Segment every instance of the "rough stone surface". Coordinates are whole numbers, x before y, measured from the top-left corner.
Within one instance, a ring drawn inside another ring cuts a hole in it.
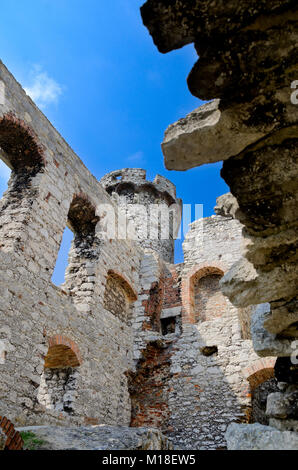
[[[215,213],[222,216],[227,217],[235,218],[236,212],[238,208],[238,204],[236,199],[231,193],[227,193],[218,197],[216,200],[216,205],[214,209]]]
[[[37,446],[35,450],[172,450],[171,442],[159,431],[155,429],[145,428],[132,428],[116,426],[101,426],[83,427],[65,427],[43,426],[35,426],[19,428],[18,431],[29,431],[35,434],[39,440],[44,442]]]
[[[270,97],[278,109],[278,120],[267,114],[267,94],[261,109],[259,97],[252,94],[256,81],[249,82],[250,99],[231,93],[231,109],[227,98],[207,105],[184,123],[176,125],[177,142],[181,141],[183,126],[203,144],[212,141],[219,152],[224,149],[226,157],[223,173],[226,179],[239,177],[239,184],[231,181],[232,193],[237,196],[237,204],[229,194],[218,202],[218,215],[192,223],[184,244],[185,262],[173,265],[173,243],[178,226],[181,203],[171,182],[158,174],[152,182],[146,180],[146,171],[141,169],[125,169],[110,173],[98,182],[16,82],[4,66],[0,63],[0,82],[4,85],[5,101],[0,106],[0,157],[13,169],[8,187],[0,202],[0,283],[1,287],[0,364],[1,370],[0,409],[19,426],[46,424],[47,440],[57,431],[62,440],[47,443],[65,448],[134,448],[167,449],[171,445],[161,436],[160,430],[180,449],[217,449],[226,447],[225,430],[232,421],[249,422],[251,411],[251,391],[272,376],[274,358],[258,359],[247,333],[250,323],[250,304],[272,302],[267,320],[271,322],[275,341],[289,342],[296,332],[293,317],[295,302],[295,222],[292,218],[295,192],[293,131],[290,127],[295,115],[285,92]],[[152,203],[160,203],[166,210],[174,205],[171,223],[163,224],[155,213],[152,226],[157,232],[165,226],[170,226],[168,236],[142,240],[144,227],[140,205],[146,217]],[[52,284],[51,278],[66,225],[74,232],[64,284],[59,287]],[[120,218],[118,208],[122,208],[129,221],[126,237],[111,235],[107,210],[116,211],[116,226]],[[264,154],[258,139],[269,132],[273,135]],[[286,310],[284,330],[278,330],[276,316]],[[228,286],[234,305],[220,293],[219,285]],[[288,33],[292,44],[293,29],[290,23],[289,30],[280,34],[281,48]],[[281,149],[284,177],[279,176],[278,156]],[[262,188],[273,211],[260,202]],[[222,34],[238,33],[233,22]],[[241,5],[236,12],[241,23],[246,17]],[[247,58],[251,60],[260,41],[259,36]],[[236,264],[244,247],[247,261]],[[258,125],[255,118],[266,115],[267,121]],[[282,119],[286,119],[286,128],[276,132]],[[253,16],[267,11],[263,3]],[[265,39],[271,35],[271,16]],[[243,155],[248,144],[253,154]],[[254,108],[252,122],[245,122]],[[284,65],[288,73],[293,59]],[[243,240],[241,224],[235,217],[245,224]],[[190,80],[193,88],[196,70]],[[263,168],[268,184],[264,184]],[[281,4],[276,2],[277,15]],[[239,156],[228,158],[235,151]],[[281,242],[285,242],[285,249],[280,249]]]
[[[257,366],[245,376],[244,370],[258,361],[250,340],[242,335],[243,327],[242,322],[249,322],[250,310],[241,313],[226,300],[218,290],[218,280],[241,254],[241,223],[228,217],[215,216],[199,220],[192,224],[184,242],[185,263],[175,266],[162,262],[152,253],[147,253],[141,263],[140,296],[136,304],[136,320],[132,325],[136,332],[135,352],[136,369],[130,376],[130,391],[132,399],[132,426],[158,426],[173,442],[176,449],[217,449],[226,447],[224,432],[231,421],[249,421],[251,404],[249,377],[259,369],[263,370],[267,365]],[[175,321],[175,331],[163,332],[162,323],[164,318]],[[195,299],[200,303],[200,313],[196,319]],[[268,379],[266,373],[260,381]],[[203,354],[206,349],[213,354]],[[198,285],[198,279],[205,280]],[[215,307],[217,315],[212,314]]]
[[[217,449],[226,447],[225,430],[231,421],[249,421],[251,402],[249,383],[243,372],[248,365],[253,364],[259,359],[254,351],[250,340],[243,338],[239,312],[218,290],[219,279],[240,255],[242,242],[241,237],[241,226],[238,221],[219,216],[214,216],[193,222],[183,244],[185,262],[183,266],[181,284],[182,310],[182,333],[174,340],[170,379],[168,383],[170,416],[166,433],[171,437],[176,448],[185,449]],[[206,347],[214,353],[205,356]],[[205,282],[198,283],[198,279]]]
[[[131,228],[141,235],[142,227],[140,218],[134,216],[133,207],[143,202],[147,213],[151,203],[180,206],[173,183],[158,175],[152,182],[146,180],[146,171],[141,169],[126,169],[111,173],[98,182],[27,96],[2,64],[0,76],[5,85],[7,99],[0,109],[1,156],[13,169],[7,190],[0,202],[1,284],[0,308],[1,314],[0,336],[1,370],[0,409],[19,426],[43,425],[68,427],[90,425],[133,426],[132,433],[138,433],[138,427],[159,428],[181,449],[202,448],[213,449],[225,447],[224,431],[232,420],[248,420],[250,402],[248,377],[242,372],[257,360],[249,339],[242,337],[243,325],[249,323],[250,311],[243,315],[224,298],[219,289],[219,280],[240,256],[242,242],[241,225],[236,219],[219,215],[193,222],[184,243],[185,263],[172,264],[174,230],[163,240],[149,240],[145,247],[139,238],[108,237],[106,210],[125,207],[132,222]],[[52,284],[51,279],[60,246],[63,230],[67,224],[74,234],[64,284],[59,287]],[[29,156],[25,162],[19,158],[19,152]],[[152,445],[159,449],[161,444],[155,441]]]
[[[268,332],[264,327],[264,323],[266,319],[267,313],[261,310],[257,310],[252,316],[251,323],[251,331],[253,343],[254,348],[258,355],[263,356],[276,356],[287,357],[291,356],[293,351],[292,346],[292,341],[289,339],[281,339],[277,338],[274,334]]]
[[[267,403],[266,413],[270,418],[285,419],[291,419],[298,420],[298,386],[296,389],[282,393],[273,393],[268,396]]]
[[[139,289],[139,266],[143,253],[132,239],[114,240],[103,236],[101,205],[117,208],[109,195],[26,94],[1,62],[0,79],[5,85],[5,101],[0,106],[0,127],[2,154],[13,170],[5,193],[0,202],[0,246],[1,270],[0,274],[1,296],[0,304],[1,320],[0,327],[1,357],[0,411],[17,425],[81,423],[92,424],[130,425],[130,400],[125,372],[133,366],[133,335],[129,325],[104,306],[107,279],[113,273],[125,286],[129,285],[128,299],[133,303],[132,294]],[[62,393],[50,396],[57,385],[46,388],[42,378],[45,368],[74,366],[77,373],[76,385],[78,393],[62,400]],[[59,287],[50,282],[66,224],[74,231],[74,238],[70,252],[65,283]],[[22,160],[10,155],[20,155],[24,155]],[[18,139],[13,147],[14,135]]]
[[[148,0],[141,9],[143,20],[159,50],[165,53],[193,42],[199,57],[188,77],[188,85],[192,94],[203,100],[212,100],[168,128],[162,146],[167,168],[182,170],[223,159],[221,174],[237,201],[236,217],[243,225],[244,240],[242,258],[237,260],[220,282],[223,292],[235,306],[246,309],[251,305],[270,303],[269,314],[255,313],[251,326],[255,350],[261,356],[278,355],[277,365],[282,360],[290,362],[294,341],[298,336],[297,287],[297,202],[298,198],[297,169],[298,110],[297,89],[297,55],[295,51],[297,40],[297,6],[293,0],[255,1],[248,2],[195,0],[189,1]],[[235,449],[238,431],[242,430],[246,448],[279,447],[294,448],[298,435],[269,431],[261,435],[259,426],[245,428],[239,427],[235,429]],[[292,384],[297,374],[296,366],[291,368],[288,364],[283,373],[278,366],[276,371]],[[284,399],[280,394],[281,407]],[[290,437],[287,444],[285,436]]]
[[[192,168],[198,166],[198,164],[211,163],[229,158],[239,153],[247,147],[266,135],[265,130],[260,130],[257,126],[253,127],[248,127],[245,122],[248,114],[247,110],[240,110],[240,105],[235,109],[219,110],[219,100],[215,100],[211,102],[203,105],[193,111],[184,118],[173,124],[167,129],[162,146],[166,167],[170,170],[183,170]],[[240,111],[242,119],[235,119],[239,117]],[[271,127],[266,130],[270,131]]]
[[[236,1],[211,3],[206,1],[174,2],[148,0],[141,9],[144,23],[148,28],[159,50],[166,52],[193,42],[200,58],[188,77],[190,92],[202,99],[221,99],[206,104],[168,129],[163,146],[166,162],[169,168],[182,170],[211,161],[224,160],[222,175],[236,198],[239,206],[237,217],[245,226],[244,234],[249,239],[245,256],[255,269],[253,287],[249,273],[241,279],[236,271],[233,286],[222,284],[225,292],[233,302],[244,307],[250,303],[278,302],[275,324],[276,329],[277,318],[296,302],[297,294],[297,218],[295,209],[297,202],[297,132],[298,110],[294,91],[295,87],[297,59],[295,55],[297,8],[293,1],[251,2],[249,6],[240,5]],[[292,337],[298,335],[295,326],[289,325]],[[253,135],[251,143],[245,140],[247,135]],[[253,300],[251,292],[252,288],[256,292]],[[233,137],[235,128],[238,135]]]
[[[169,180],[159,174],[154,178],[153,182],[146,180],[146,171],[141,169],[121,169],[123,170],[114,171],[104,176],[100,181],[103,186],[106,190],[114,199],[117,203],[118,207],[122,209],[127,218],[127,223],[132,225],[131,229],[135,228],[135,241],[140,240],[140,244],[143,249],[146,248],[153,249],[158,252],[163,259],[171,263],[174,263],[174,240],[180,225],[182,205],[182,201],[176,197],[176,188]],[[169,212],[169,208],[173,208],[172,212]]]
[[[252,409],[251,422],[260,424],[269,425],[269,417],[267,414],[268,397],[270,394],[274,394],[274,392],[278,392],[278,386],[277,382],[275,378],[271,378],[254,388],[252,392]]]
[[[298,436],[296,432],[280,431],[272,427],[259,424],[254,424],[246,425],[233,423],[227,428],[226,437],[229,450],[298,450]]]

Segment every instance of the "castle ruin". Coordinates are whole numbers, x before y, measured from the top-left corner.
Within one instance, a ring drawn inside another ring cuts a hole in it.
[[[191,91],[202,99],[221,98],[199,108],[167,130],[163,147],[167,168],[180,170],[215,160],[225,160],[222,173],[233,193],[218,198],[214,216],[193,222],[183,244],[184,263],[174,264],[174,241],[179,231],[182,204],[172,183],[160,174],[149,182],[143,169],[121,169],[96,179],[24,91],[1,62],[0,79],[6,99],[0,105],[0,157],[12,170],[7,189],[0,202],[0,346],[0,411],[18,428],[41,425],[85,428],[98,425],[158,429],[176,449],[195,449],[260,448],[265,433],[274,448],[298,448],[297,425],[297,366],[290,360],[293,342],[297,336],[297,277],[295,240],[297,188],[295,168],[297,161],[295,121],[298,109],[289,100],[289,81],[294,80],[291,46],[294,42],[293,18],[289,13],[291,2],[276,2],[265,23],[260,20],[267,12],[267,2],[259,2],[254,11],[237,9],[233,1],[226,7],[213,5],[212,17],[205,1],[173,2],[149,0],[142,9],[143,18],[160,50],[166,52],[194,41],[201,57],[188,78]],[[74,233],[64,284],[58,287],[51,282],[64,230],[67,225]],[[252,74],[253,58],[262,65],[263,41],[273,41],[269,49],[277,56],[265,58],[271,66],[270,81],[265,73]],[[276,71],[272,64],[280,52],[289,51],[287,58]],[[234,57],[229,63],[235,73],[231,76],[222,57]],[[237,50],[248,55],[245,61],[236,62]],[[222,36],[221,50],[213,37],[214,31]],[[261,84],[263,88],[262,97],[252,91]],[[238,78],[240,72],[246,76],[244,85]],[[230,18],[228,31],[224,18]],[[169,217],[163,220],[162,209]]]

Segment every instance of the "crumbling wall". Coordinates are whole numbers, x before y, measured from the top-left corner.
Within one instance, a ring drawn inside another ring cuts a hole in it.
[[[34,104],[1,62],[0,79],[4,83],[5,100],[0,106],[0,135],[1,157],[13,169],[8,189],[0,203],[0,246],[1,270],[0,274],[1,358],[0,408],[14,423],[25,425],[68,422],[85,423],[130,424],[130,400],[125,372],[132,366],[132,335],[128,324],[104,306],[104,295],[110,271],[122,275],[132,292],[138,291],[139,265],[142,252],[132,240],[117,240],[106,237],[101,223],[105,217],[100,204],[114,205],[108,194]],[[54,342],[67,358],[68,349],[74,350],[79,359],[76,395],[71,412],[47,409],[40,397],[40,384],[46,365],[45,359]],[[65,284],[60,288],[50,282],[66,224],[74,233],[74,241],[70,252]],[[132,308],[136,297],[130,299]]]
[[[263,303],[270,303],[270,311],[257,311],[251,325],[254,346],[258,354],[266,357],[276,355],[287,359],[287,377],[294,387],[298,384],[291,359],[297,335],[297,137],[298,108],[297,103],[297,56],[295,52],[297,41],[297,4],[292,0],[237,2],[212,2],[201,0],[175,2],[148,0],[141,9],[143,19],[160,51],[165,53],[193,42],[199,57],[188,77],[188,86],[193,95],[208,102],[168,128],[162,146],[167,169],[183,170],[204,164],[223,160],[222,176],[230,187],[232,195],[237,199],[235,215],[244,226],[243,234],[247,241],[244,257],[236,261],[221,282],[223,292],[235,306],[243,308]],[[233,425],[233,432],[229,434],[232,448],[258,448],[254,440],[265,431],[256,427],[247,430]],[[267,435],[272,434],[272,447],[291,448],[297,437],[286,434],[277,438],[277,431],[268,429]],[[290,420],[283,422],[282,429],[292,431],[295,427]],[[237,434],[237,428],[243,434],[238,446]],[[281,404],[288,400],[286,391],[284,399],[279,396]],[[286,439],[292,444],[285,447]],[[266,442],[259,436],[259,442]]]
[[[174,240],[180,225],[182,201],[176,197],[176,189],[172,182],[160,175],[156,176],[153,181],[146,180],[146,170],[134,168],[132,169],[123,169],[109,173],[100,180],[103,186],[116,202],[126,216],[127,224],[127,229],[133,229],[134,234],[133,236],[136,241],[140,240],[140,244],[143,249],[148,249],[153,250],[159,253],[162,259],[170,263],[174,263]]]
[[[254,364],[258,357],[253,350],[251,340],[243,336],[241,319],[238,311],[222,294],[219,287],[219,280],[239,256],[242,242],[241,223],[229,217],[213,216],[193,223],[184,243],[185,263],[174,265],[162,262],[152,253],[147,252],[141,264],[139,297],[136,303],[135,344],[135,365],[134,374],[130,375],[130,390],[132,401],[132,425],[137,426],[146,423],[160,427],[173,441],[176,448],[189,449],[214,449],[227,447],[224,435],[229,423],[233,421],[249,421],[251,413],[251,398],[249,382],[244,372],[250,364]],[[175,322],[175,327],[168,331],[169,319]]]
[[[194,222],[185,238],[184,245],[185,261],[182,271],[182,334],[177,338],[171,359],[171,372],[169,400],[170,415],[168,433],[177,448],[188,449],[218,449],[226,447],[225,432],[230,422],[248,421],[250,417],[251,401],[248,379],[243,373],[246,367],[258,358],[249,339],[243,339],[237,309],[220,293],[219,280],[239,256],[241,245],[241,225],[235,220],[219,216],[213,216]]]
[[[38,392],[37,398],[40,404],[44,405],[48,409],[55,410],[59,412],[64,412],[73,415],[75,412],[75,403],[77,396],[77,383],[78,371],[74,368],[59,368],[61,369],[54,368],[52,369],[46,367],[42,375]]]
[[[146,350],[142,352],[142,357],[138,362],[136,372],[131,375],[129,387],[132,405],[131,424],[132,427],[155,427],[163,430],[167,430],[169,415],[169,386],[171,359],[171,344],[160,340],[148,342]]]

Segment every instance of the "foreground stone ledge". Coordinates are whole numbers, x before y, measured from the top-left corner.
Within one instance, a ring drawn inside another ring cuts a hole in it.
[[[297,433],[286,431],[280,431],[272,427],[258,424],[240,424],[232,423],[228,428],[225,436],[227,441],[228,450],[298,450],[298,437]]]
[[[224,295],[228,297],[233,304],[238,307],[246,307],[250,305],[255,305],[263,303],[277,301],[283,298],[291,298],[295,295],[297,282],[296,266],[292,264],[290,267],[285,266],[280,266],[276,267],[270,271],[266,272],[257,271],[252,264],[247,259],[242,257],[237,261],[225,275],[220,282],[221,288]]]
[[[290,357],[293,351],[291,339],[284,339],[278,338],[275,334],[269,333],[267,329],[264,328],[264,324],[268,316],[270,316],[270,312],[268,313],[262,309],[257,307],[255,312],[252,316],[251,321],[251,332],[253,344],[254,349],[259,356],[269,356]]]
[[[170,450],[173,448],[171,443],[158,429],[144,428],[135,428],[100,425],[89,427],[66,427],[44,426],[34,426],[18,428],[18,431],[34,433],[41,442],[35,450]]]
[[[221,111],[219,107],[221,100],[213,100],[212,102],[204,104],[189,114],[184,118],[171,125],[166,131],[164,140],[162,146],[166,168],[170,170],[186,170],[207,163],[211,163],[224,160],[238,154],[248,146],[256,142],[260,139],[265,136],[267,132],[273,130],[271,125],[267,130],[248,126],[243,122],[247,115],[240,106],[236,106],[231,109]]]

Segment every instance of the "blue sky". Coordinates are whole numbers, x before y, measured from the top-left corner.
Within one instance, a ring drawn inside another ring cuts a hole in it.
[[[144,0],[63,0],[9,0],[1,4],[0,29],[1,59],[22,85],[28,90],[42,110],[94,175],[99,179],[107,172],[125,167],[146,167],[148,177],[153,178],[157,172],[167,177],[176,184],[178,196],[187,204],[204,204],[204,217],[213,213],[216,197],[229,190],[220,176],[221,163],[207,165],[184,172],[169,171],[165,169],[160,144],[167,126],[199,106],[201,102],[190,94],[185,80],[197,57],[192,45],[164,55],[158,52],[147,30],[143,25],[139,10]],[[58,284],[63,281],[70,234],[65,235],[62,250],[65,258],[57,264],[54,281]],[[8,172],[0,165],[0,195],[5,188]],[[182,262],[181,242],[176,241],[176,262]]]

